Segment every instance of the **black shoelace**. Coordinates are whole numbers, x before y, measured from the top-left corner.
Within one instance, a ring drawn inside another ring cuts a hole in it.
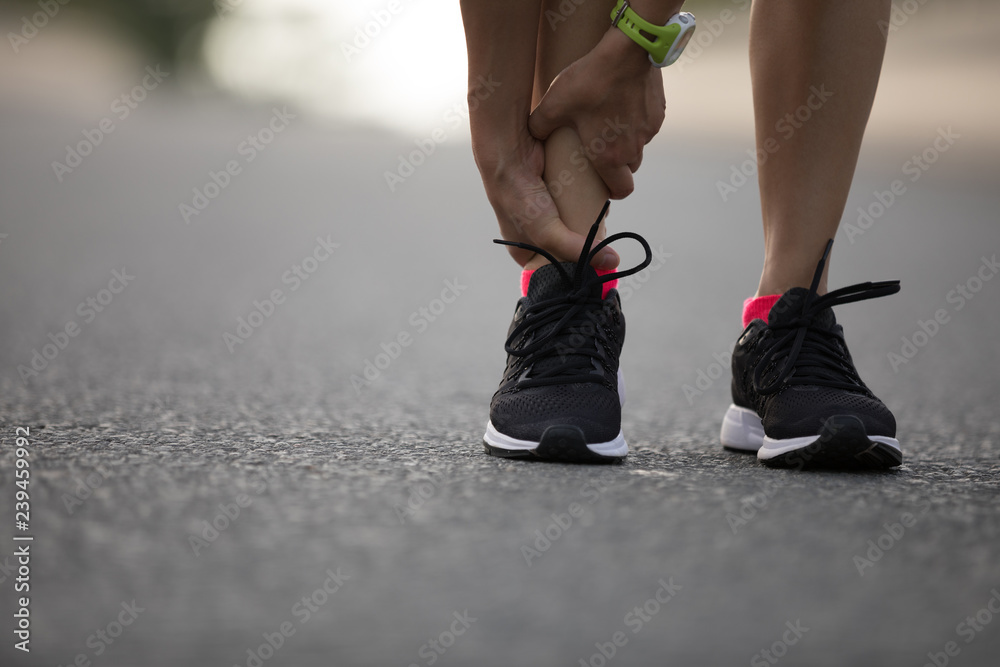
[[[894,294],[900,290],[899,281],[866,282],[838,289],[821,296],[817,296],[817,289],[833,243],[830,238],[819,262],[810,287],[799,313],[794,317],[769,327],[774,335],[782,334],[757,362],[753,377],[753,387],[759,394],[766,395],[780,391],[784,385],[793,384],[831,387],[864,392],[864,385],[854,367],[842,350],[839,338],[834,332],[814,325],[814,318],[824,310],[835,306]],[[773,364],[779,364],[777,373],[765,383],[762,375]]]
[[[595,373],[594,360],[607,371],[611,370],[594,341],[603,325],[603,299],[594,287],[616,279],[626,277],[642,270],[651,263],[652,253],[650,247],[644,238],[633,232],[620,232],[612,235],[592,247],[600,225],[611,204],[607,200],[597,219],[590,229],[572,276],[548,251],[532,245],[495,239],[495,243],[531,250],[544,256],[558,271],[570,290],[564,295],[530,304],[522,314],[522,320],[511,332],[505,343],[507,354],[524,359],[524,365],[535,366],[538,362],[558,356],[563,363],[549,365],[518,384],[524,387],[586,382],[609,383],[603,375]],[[624,238],[634,239],[641,244],[645,252],[645,260],[631,269],[609,273],[602,276],[584,270],[597,253],[611,243]],[[535,337],[538,331],[550,327],[544,334]],[[582,333],[585,341],[581,346],[578,339]],[[529,344],[521,346],[517,343],[530,339]]]

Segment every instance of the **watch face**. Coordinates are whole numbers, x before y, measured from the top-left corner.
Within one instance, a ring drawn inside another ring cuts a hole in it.
[[[688,29],[684,30],[675,43],[673,47],[678,55],[682,52],[692,37],[695,31],[695,26],[691,25]]]

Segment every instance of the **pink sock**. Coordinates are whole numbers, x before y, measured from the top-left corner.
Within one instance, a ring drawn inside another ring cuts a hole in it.
[[[765,296],[748,298],[744,301],[742,319],[744,328],[755,319],[763,319],[766,323],[770,309],[780,299],[781,295],[767,295]]]
[[[531,276],[535,270],[522,270],[521,279],[521,288],[522,296],[527,296],[528,288]],[[606,298],[609,290],[617,287],[618,282],[616,278],[603,284],[602,298]],[[596,269],[597,274],[601,276],[614,272],[614,270]]]

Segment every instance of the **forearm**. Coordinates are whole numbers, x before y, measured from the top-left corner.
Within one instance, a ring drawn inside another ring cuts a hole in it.
[[[461,0],[461,6],[468,50],[470,127],[478,162],[486,144],[513,143],[526,132],[527,118],[530,111],[541,0]],[[492,80],[500,83],[485,100],[475,95],[482,89],[482,80]]]

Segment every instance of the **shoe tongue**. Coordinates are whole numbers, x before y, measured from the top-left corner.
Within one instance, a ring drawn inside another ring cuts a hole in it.
[[[768,315],[768,324],[772,326],[779,326],[789,323],[801,314],[805,304],[806,297],[809,293],[808,289],[797,287],[789,290],[773,305]],[[826,329],[831,329],[837,324],[832,308],[825,308],[813,316],[813,325]]]
[[[572,285],[565,280],[556,265],[548,264],[537,269],[532,272],[528,288],[528,298],[533,303],[566,295],[572,289]],[[595,270],[587,264],[584,268],[584,279],[594,279],[593,289],[599,297],[601,291],[601,285],[596,281],[597,275]],[[576,268],[576,263],[565,262],[560,265],[572,280]]]
[[[564,279],[556,266],[549,264],[539,268],[532,273],[528,288],[528,299],[533,303],[566,296],[572,289],[572,285]],[[592,363],[589,358],[563,351],[562,354],[554,354],[538,360],[533,366],[533,375],[581,358],[586,359],[588,363]],[[572,342],[568,330],[556,335],[556,340],[566,347],[575,347],[578,343]],[[565,262],[560,264],[571,279],[576,269],[576,263]],[[554,321],[538,329],[536,336],[546,336],[556,325]],[[596,281],[597,275],[595,270],[589,265],[584,268],[585,274],[584,278],[588,280],[587,271],[590,278]],[[600,283],[595,282],[592,288],[596,297],[601,295],[602,287]],[[591,342],[588,346],[595,344]]]

